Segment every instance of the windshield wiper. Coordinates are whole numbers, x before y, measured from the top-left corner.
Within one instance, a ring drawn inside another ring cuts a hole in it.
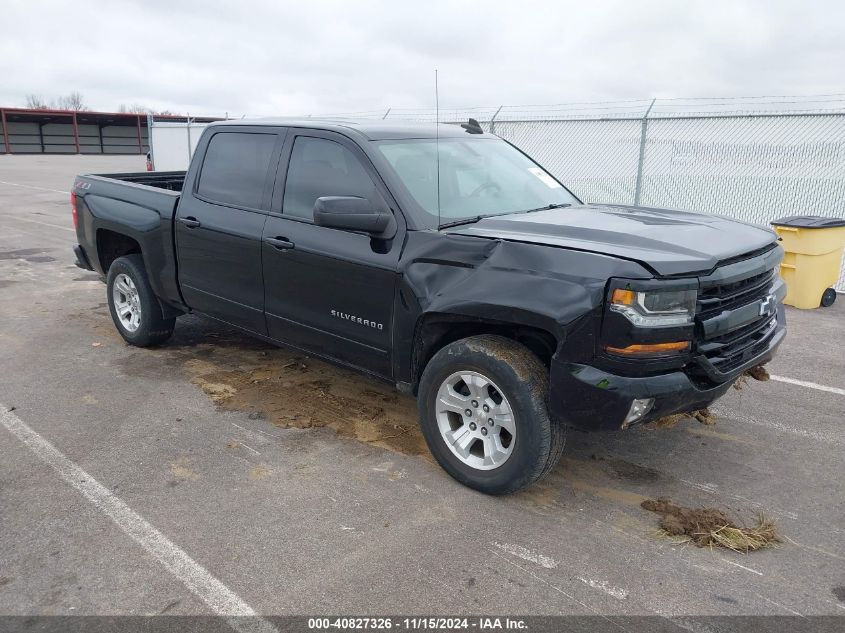
[[[438,229],[448,228],[477,222],[486,217],[491,217],[489,216],[481,215],[477,215],[452,221],[445,223],[439,225]]]
[[[477,222],[483,219],[498,217],[502,216],[511,215],[516,212],[507,212],[478,215],[463,218],[439,225],[438,229],[453,227]]]
[[[508,215],[515,215],[520,213],[524,213],[570,207],[571,203],[552,203],[545,206],[527,210],[522,212],[508,212],[484,215],[477,215],[459,219],[439,225],[438,229],[450,228],[452,227],[475,223],[483,219]]]
[[[530,209],[523,212],[527,213],[548,210],[564,208],[571,207],[571,203],[551,203],[551,204],[544,206],[536,208]]]

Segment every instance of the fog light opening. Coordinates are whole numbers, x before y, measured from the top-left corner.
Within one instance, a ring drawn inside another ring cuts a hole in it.
[[[646,398],[642,399],[634,399],[630,407],[627,415],[621,427],[623,430],[628,428],[632,424],[643,418],[652,408],[654,404],[654,398]]]
[[[635,344],[622,348],[607,346],[604,347],[605,351],[615,354],[630,356],[656,356],[688,352],[691,347],[690,341],[679,341],[675,342],[644,344]]]

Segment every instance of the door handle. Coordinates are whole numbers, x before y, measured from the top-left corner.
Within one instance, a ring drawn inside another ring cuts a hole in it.
[[[201,226],[201,222],[196,219],[196,218],[192,216],[187,216],[189,217],[180,218],[177,220],[189,228],[197,228]]]
[[[274,238],[264,238],[264,242],[272,246],[278,250],[285,250],[294,248],[294,243],[290,241],[285,238],[278,236]]]

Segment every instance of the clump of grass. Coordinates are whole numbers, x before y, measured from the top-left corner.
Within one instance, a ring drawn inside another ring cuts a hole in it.
[[[669,537],[676,542],[691,542],[700,547],[711,546],[719,546],[735,551],[744,553],[772,546],[781,541],[776,529],[775,522],[761,514],[757,518],[757,524],[750,527],[739,526],[722,511],[711,507],[691,508],[675,505],[666,497],[644,500],[641,505],[645,509],[661,515],[660,526],[663,535]]]
[[[760,513],[757,518],[757,525],[752,527],[744,527],[740,528],[727,526],[711,534],[712,539],[721,546],[739,552],[746,552],[769,547],[781,541],[777,533],[775,522]]]

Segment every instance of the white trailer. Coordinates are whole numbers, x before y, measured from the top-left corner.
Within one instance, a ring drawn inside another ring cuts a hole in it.
[[[148,116],[149,144],[148,169],[156,171],[186,171],[202,132],[209,123],[199,122],[189,118],[185,121],[176,122],[170,121],[156,121],[154,116]]]

